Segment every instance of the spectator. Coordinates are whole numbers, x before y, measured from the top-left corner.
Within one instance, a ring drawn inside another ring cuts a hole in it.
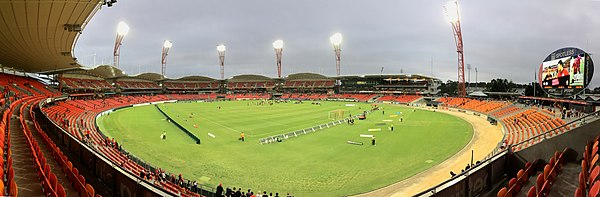
[[[217,186],[216,191],[216,196],[218,197],[222,197],[223,190],[222,183],[221,183]],[[196,184],[195,180],[194,183],[195,184]]]
[[[231,197],[233,193],[233,191],[234,190],[236,189],[234,186],[233,190],[232,189],[228,188],[226,190],[225,196],[227,197]]]

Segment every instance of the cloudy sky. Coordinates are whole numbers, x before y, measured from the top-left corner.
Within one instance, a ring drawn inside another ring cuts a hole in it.
[[[173,41],[173,47],[169,54],[166,75],[170,78],[192,75],[199,75],[220,78],[216,45],[220,43],[226,43],[225,78],[241,74],[260,74],[276,78],[277,73],[272,42],[279,38],[285,41],[282,62],[283,75],[300,72],[315,72],[330,76],[335,76],[335,62],[333,49],[328,37],[337,32],[342,33],[344,38],[342,45],[342,75],[378,74],[384,66],[384,74],[413,73],[432,75],[443,80],[457,80],[456,51],[451,28],[443,13],[444,0],[301,0],[163,0],[121,0],[111,8],[103,7],[94,17],[82,33],[74,51],[81,64],[92,66],[95,53],[96,63],[111,63],[117,23],[124,20],[131,28],[124,40],[121,50],[121,67],[127,74],[137,74],[141,72],[160,72],[161,50],[162,43],[165,39]],[[492,1],[460,0],[465,57],[465,63],[478,68],[478,81],[496,78],[507,78],[520,83],[533,81],[534,72],[549,53],[566,46],[578,47],[592,54],[600,53],[600,0],[498,0]],[[600,76],[596,76],[592,83],[592,87],[600,86]],[[471,81],[475,82],[475,71],[471,70]],[[468,81],[468,70],[465,74]]]

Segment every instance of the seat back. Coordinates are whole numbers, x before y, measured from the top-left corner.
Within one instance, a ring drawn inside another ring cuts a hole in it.
[[[596,197],[598,195],[600,188],[600,181],[595,181],[593,185],[590,189],[589,193],[589,197]]]
[[[528,192],[527,195],[527,197],[536,197],[536,188],[535,186],[531,186],[531,187]]]
[[[542,173],[540,173],[537,178],[536,181],[536,186],[535,186],[537,189],[537,193],[541,193],[540,192],[543,186],[544,182],[544,174]]]
[[[588,185],[592,186],[591,185],[593,184],[600,172],[600,166],[595,166],[592,171],[588,179]]]
[[[582,193],[580,188],[577,188],[575,192],[574,197],[584,197]]]
[[[57,191],[57,196],[60,197],[65,197],[66,195],[66,193],[62,185],[59,184],[56,191]]]
[[[93,187],[89,184],[86,184],[86,190],[89,197],[94,197],[95,195],[95,191]]]
[[[508,189],[505,187],[504,187],[498,191],[497,196],[498,197],[505,197],[507,193]]]

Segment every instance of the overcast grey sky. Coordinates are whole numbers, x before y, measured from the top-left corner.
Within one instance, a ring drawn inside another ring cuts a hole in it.
[[[345,75],[378,74],[383,66],[386,74],[410,73],[432,75],[443,80],[457,80],[457,56],[451,28],[443,13],[444,0],[362,0],[201,0],[121,0],[111,8],[103,7],[92,19],[77,42],[75,53],[81,64],[92,66],[94,53],[97,63],[112,63],[112,55],[118,22],[124,21],[132,28],[124,39],[121,51],[121,68],[128,74],[136,75],[140,72],[160,72],[161,50],[163,39],[174,42],[167,61],[167,77],[174,78],[190,75],[198,75],[220,78],[216,45],[222,43],[227,45],[225,61],[225,76],[229,77],[241,74],[260,74],[272,77],[277,75],[274,51],[271,44],[278,38],[285,42],[282,61],[282,75],[301,72],[315,72],[330,76],[335,76],[335,62],[333,49],[328,37],[337,32],[343,33],[341,73]],[[488,81],[494,78],[507,78],[520,83],[533,81],[534,72],[548,54],[557,49],[568,46],[578,47],[592,54],[600,53],[600,0],[498,0],[494,1],[460,0],[465,57],[465,63],[478,68],[478,81]],[[600,86],[600,76],[595,76],[591,86]],[[475,71],[471,70],[471,81],[475,82]],[[430,65],[433,58],[433,73]],[[465,70],[466,80],[469,73]]]

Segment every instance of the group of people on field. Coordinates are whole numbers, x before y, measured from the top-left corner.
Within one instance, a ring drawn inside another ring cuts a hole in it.
[[[267,193],[267,191],[259,191],[255,193],[255,192],[250,189],[246,191],[242,191],[242,189],[240,188],[233,187],[233,189],[227,187],[225,190],[222,185],[223,184],[219,184],[216,189],[215,196],[218,197],[280,197],[279,193],[272,194],[274,193],[271,192]],[[289,192],[285,197],[293,197]]]

